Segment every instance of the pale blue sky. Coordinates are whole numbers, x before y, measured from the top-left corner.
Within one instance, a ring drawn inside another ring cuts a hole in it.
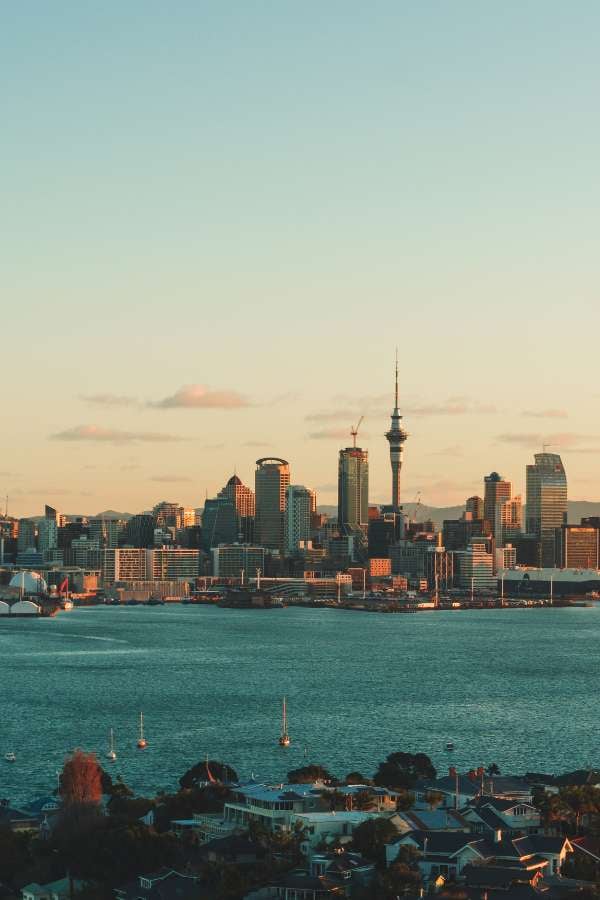
[[[0,492],[9,491],[14,514],[33,514],[47,498],[66,511],[143,508],[166,496],[195,506],[221,486],[233,467],[252,484],[254,458],[272,452],[290,459],[293,480],[317,487],[322,502],[333,502],[339,436],[361,413],[372,462],[372,500],[389,499],[386,429],[395,343],[400,346],[402,403],[410,436],[404,459],[405,500],[420,490],[430,504],[456,503],[477,489],[484,474],[496,468],[522,488],[525,464],[545,438],[564,453],[572,498],[598,499],[599,393],[597,383],[600,124],[598,114],[600,6],[595,2],[346,2],[62,2],[29,2],[0,8],[0,77],[2,88],[1,280],[5,437],[0,450]],[[206,385],[210,394],[177,393],[184,385]]]

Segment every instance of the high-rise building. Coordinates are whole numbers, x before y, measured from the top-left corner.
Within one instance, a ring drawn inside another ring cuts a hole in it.
[[[213,565],[213,573],[216,577],[227,578],[239,578],[243,574],[246,582],[257,577],[257,570],[264,574],[265,566],[265,548],[242,544],[222,545],[212,549]]]
[[[561,568],[590,569],[598,570],[600,563],[600,554],[599,537],[600,533],[599,528],[564,524],[555,531],[555,564]]]
[[[285,524],[286,492],[290,482],[290,469],[287,461],[276,457],[268,457],[257,460],[255,474],[256,504],[255,534],[257,544],[267,548],[283,551],[285,538]]]
[[[501,539],[502,544],[510,543],[516,539],[522,532],[522,500],[521,496],[515,496],[503,503],[500,511],[501,525],[502,530]],[[500,543],[500,538],[497,542]]]
[[[153,546],[154,537],[155,521],[152,515],[146,514],[136,514],[130,518],[123,533],[125,543],[138,548],[144,548]]]
[[[347,533],[361,529],[366,535],[368,527],[368,451],[354,447],[339,450],[338,475],[338,526],[341,532]]]
[[[496,579],[494,575],[494,555],[488,551],[485,543],[473,541],[464,551],[458,551],[454,554],[459,567],[458,586],[464,589],[471,589],[475,591],[482,588],[492,589],[496,584]]]
[[[218,498],[224,498],[232,502],[238,517],[238,537],[245,542],[250,541],[253,535],[256,505],[255,500],[255,493],[250,488],[243,484],[240,478],[235,474],[230,478],[225,486],[218,494]]]
[[[300,542],[309,542],[311,535],[311,516],[313,504],[313,492],[301,485],[288,485],[286,492],[285,531],[285,545],[287,553],[292,553],[299,549]]]
[[[44,560],[49,552],[55,550],[58,546],[58,533],[57,518],[46,517],[38,522],[38,549],[44,556]]]
[[[473,520],[482,520],[484,517],[484,502],[482,498],[475,495],[466,499],[466,513],[470,515]]]
[[[162,548],[158,549],[146,549],[145,554],[146,577],[155,580],[179,580],[194,579],[199,575],[200,557],[200,551],[193,549],[171,548]]]
[[[505,480],[496,472],[484,477],[484,517],[490,524],[493,535],[498,545],[502,543],[502,509],[504,504],[511,499],[512,493],[512,487],[511,483]]]
[[[233,501],[226,496],[220,496],[216,498],[206,499],[202,517],[202,546],[207,552],[222,543],[234,543],[239,539],[240,523]]]
[[[184,518],[185,512],[184,507],[176,503],[163,501],[154,506],[152,513],[159,528],[167,528],[171,527],[177,529],[184,527]]]
[[[36,540],[37,536],[37,529],[35,521],[22,517],[19,521],[17,541],[17,551],[21,553],[32,549],[36,549],[37,544]]]
[[[102,566],[101,564],[103,587],[108,588],[118,581],[146,580],[146,551],[141,548],[108,548],[101,551]]]
[[[391,417],[391,426],[385,436],[389,444],[392,475],[392,511],[399,511],[401,504],[401,488],[400,479],[402,463],[403,446],[409,435],[402,426],[402,417],[399,412],[398,403],[398,357],[396,351],[395,382],[395,398],[394,407]]]
[[[536,536],[538,547],[538,565],[542,567],[552,567],[556,566],[555,539],[555,531],[567,523],[567,480],[565,470],[560,455],[543,452],[534,455],[535,464],[526,466],[527,495],[526,500],[526,531]]]
[[[90,519],[88,525],[88,531],[91,540],[98,540],[101,549],[117,548],[119,542],[119,538],[127,523],[123,520],[112,518],[99,517],[99,518]]]

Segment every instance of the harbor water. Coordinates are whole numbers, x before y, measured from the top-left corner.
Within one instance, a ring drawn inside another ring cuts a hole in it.
[[[97,607],[61,613],[55,619],[0,621],[0,796],[19,803],[53,790],[66,753],[74,746],[96,751],[113,776],[119,774],[139,794],[153,795],[160,789],[174,789],[181,774],[207,755],[228,762],[243,776],[283,779],[287,771],[308,761],[321,762],[339,776],[358,769],[369,776],[388,753],[397,750],[427,752],[442,773],[451,764],[464,768],[497,762],[503,772],[559,771],[600,764],[598,717],[600,705],[600,608],[525,609],[384,615],[326,609],[284,609],[253,611],[176,605],[156,607]],[[291,747],[278,746],[282,695],[287,695]],[[148,748],[136,750],[139,711],[144,713]],[[117,762],[105,761],[110,727],[114,729]],[[4,761],[9,750],[17,754],[14,764]],[[453,754],[443,750],[448,740],[456,745]]]

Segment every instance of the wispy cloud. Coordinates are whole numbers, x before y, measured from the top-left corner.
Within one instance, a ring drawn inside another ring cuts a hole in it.
[[[325,428],[320,430],[308,433],[308,438],[315,440],[326,440],[330,439],[341,440],[347,439],[349,443],[351,439],[350,430],[346,428]],[[367,439],[371,436],[368,433],[360,431],[360,439]]]
[[[433,456],[456,457],[460,457],[464,455],[464,449],[458,445],[453,445],[437,450],[432,450],[426,455]]]
[[[549,409],[533,410],[525,410],[520,414],[525,417],[540,418],[568,418],[568,411],[561,409],[547,408]]]
[[[513,432],[497,435],[496,440],[502,443],[513,444],[525,447],[534,447],[541,450],[544,445],[550,450],[555,449],[572,450],[572,452],[582,452],[574,449],[579,444],[599,439],[590,436],[573,432],[561,432],[548,434],[525,432]]]
[[[105,427],[94,424],[88,424],[74,427],[51,435],[50,439],[58,441],[71,442],[95,442],[121,444],[140,442],[147,443],[163,443],[180,441],[186,439],[178,436],[157,432],[137,431],[128,431]]]
[[[222,450],[225,446],[224,442],[219,443],[212,443],[204,444],[202,447],[203,450]]]
[[[420,417],[473,415],[486,414],[495,414],[499,411],[496,406],[492,404],[484,404],[476,403],[463,399],[456,398],[440,403],[410,406],[405,407],[405,414]]]
[[[90,404],[102,406],[117,407],[132,407],[140,405],[140,401],[135,397],[124,395],[118,395],[110,393],[99,393],[91,395],[80,395],[80,399]]]
[[[154,482],[163,483],[176,483],[191,482],[191,478],[187,476],[175,475],[158,475],[154,476],[151,476],[150,480]]]
[[[153,408],[164,409],[184,408],[191,409],[233,409],[246,407],[250,405],[249,400],[243,395],[235,391],[219,390],[213,390],[203,385],[185,385],[173,394],[157,401],[151,401],[147,404]]]
[[[269,446],[269,443],[264,441],[250,440],[243,443],[242,446],[253,448],[263,448]]]

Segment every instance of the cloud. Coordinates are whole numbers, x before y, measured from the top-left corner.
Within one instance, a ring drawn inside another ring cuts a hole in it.
[[[151,476],[150,480],[154,482],[163,483],[175,483],[190,482],[191,478],[187,476],[173,475],[159,475],[155,476]]]
[[[93,424],[81,425],[50,435],[51,440],[70,442],[97,442],[121,444],[139,442],[149,443],[154,442],[159,443],[174,442],[186,439],[173,435],[156,432],[135,432],[109,428]]]
[[[221,442],[221,443],[204,444],[201,449],[208,450],[220,450],[224,448],[225,447],[225,443]]]
[[[433,456],[456,457],[460,457],[464,455],[464,451],[462,447],[458,445],[453,445],[437,450],[432,450],[426,455]]]
[[[93,395],[80,395],[80,399],[88,403],[102,406],[125,407],[139,406],[140,404],[138,399],[134,397],[125,395],[117,395],[110,393],[100,393]]]
[[[235,391],[226,391],[212,390],[202,385],[185,385],[173,394],[157,401],[150,401],[148,405],[155,408],[164,409],[180,408],[199,409],[233,409],[246,407],[250,405],[247,398]]]
[[[241,446],[259,448],[263,448],[269,446],[269,442],[259,441],[255,441],[251,440],[246,442]]]
[[[525,417],[542,418],[568,418],[568,413],[566,410],[549,408],[550,409],[534,410],[525,410],[520,414]]]
[[[469,401],[462,398],[452,398],[444,403],[405,407],[406,414],[419,417],[440,416],[451,416],[481,414],[494,414],[498,412],[497,407],[492,404],[480,404]]]
[[[496,436],[496,440],[503,443],[519,445],[525,447],[535,447],[541,452],[544,445],[550,451],[557,449],[570,450],[580,443],[598,439],[589,436],[572,432],[563,432],[547,434],[525,432],[527,433],[515,432],[517,433],[505,433]],[[573,449],[572,452],[580,452],[582,451]]]
[[[140,464],[133,462],[129,462],[131,463],[127,463],[120,466],[120,470],[123,471],[130,471],[137,470],[141,468]]]
[[[320,430],[308,433],[308,438],[315,440],[325,440],[332,439],[340,440],[347,439],[348,443],[351,439],[350,430],[345,428],[325,428]],[[371,436],[368,433],[360,431],[359,435],[361,439],[367,439]]]

